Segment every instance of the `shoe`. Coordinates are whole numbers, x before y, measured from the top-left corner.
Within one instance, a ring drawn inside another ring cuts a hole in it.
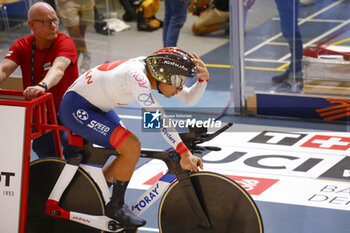
[[[124,227],[126,227],[126,229],[136,229],[136,228],[144,226],[146,224],[146,220],[143,219],[134,215],[125,203],[121,208],[117,209],[116,209],[111,205],[110,201],[106,206],[106,216],[107,216],[117,221]]]
[[[304,6],[308,6],[314,4],[315,4],[316,0],[300,0],[300,4]]]
[[[291,71],[287,70],[285,72],[279,75],[272,77],[272,82],[276,84],[281,83],[282,83],[288,80],[290,72]]]
[[[91,59],[90,52],[86,51],[84,52],[82,52],[83,57],[82,62],[80,68],[80,73],[82,74],[89,70],[90,69]]]
[[[302,71],[300,71],[294,74],[295,73],[291,73],[289,69],[283,73],[279,75],[272,77],[272,82],[275,84],[277,84],[289,81],[294,81],[299,82],[303,80],[303,75]]]

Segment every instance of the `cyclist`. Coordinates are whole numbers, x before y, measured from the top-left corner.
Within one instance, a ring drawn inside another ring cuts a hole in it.
[[[120,156],[104,167],[104,174],[107,182],[113,183],[113,190],[111,199],[106,208],[106,215],[118,221],[129,229],[142,226],[147,222],[133,214],[124,203],[124,195],[140,154],[141,146],[137,137],[126,128],[114,110],[118,106],[129,104],[136,101],[145,109],[158,109],[163,112],[161,105],[152,93],[152,89],[157,90],[167,98],[174,96],[186,104],[194,104],[202,95],[206,88],[209,78],[209,74],[204,63],[194,52],[192,56],[184,51],[175,47],[169,47],[157,51],[147,57],[140,57],[103,64],[91,69],[77,79],[67,91],[62,100],[59,112],[62,123],[73,132],[85,138],[91,142],[109,148],[115,149],[119,152]],[[181,140],[178,133],[174,130],[169,130],[161,127],[161,134],[165,139],[181,156],[180,164],[184,170],[198,171],[198,165],[203,170],[203,165],[200,158],[192,154]],[[189,78],[198,76],[197,82],[190,87],[185,86]]]

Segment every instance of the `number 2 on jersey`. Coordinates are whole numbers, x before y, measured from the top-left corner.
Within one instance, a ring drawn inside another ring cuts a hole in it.
[[[94,81],[91,80],[92,76],[91,74],[90,76],[91,70],[90,70],[86,73],[85,78],[86,80],[87,78],[87,84],[90,84]]]

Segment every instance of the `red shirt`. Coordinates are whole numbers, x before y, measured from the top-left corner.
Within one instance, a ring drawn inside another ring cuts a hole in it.
[[[59,105],[65,92],[68,88],[75,80],[79,75],[77,60],[77,52],[73,40],[64,34],[58,32],[58,35],[51,47],[47,49],[42,50],[35,48],[34,54],[34,85],[38,84],[45,76],[57,57],[63,56],[71,60],[71,64],[67,68],[64,73],[64,75],[58,84],[48,90],[48,92],[53,93],[53,95],[56,111],[58,112]],[[32,55],[32,42],[34,38],[33,34],[16,41],[10,48],[5,58],[13,61],[20,66],[22,73],[23,88],[25,88],[32,85],[31,65]]]

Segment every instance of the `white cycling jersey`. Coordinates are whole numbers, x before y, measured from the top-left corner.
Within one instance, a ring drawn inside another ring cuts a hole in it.
[[[93,68],[79,77],[67,91],[74,91],[89,101],[89,102],[103,111],[107,112],[119,106],[126,105],[136,101],[145,109],[154,111],[157,109],[164,115],[163,107],[152,93],[151,85],[146,75],[147,72],[144,60],[147,57],[138,57],[132,59],[107,63]],[[185,104],[192,105],[196,103],[202,95],[208,83],[204,81],[202,82],[197,82],[189,88],[185,86],[178,94],[174,95]],[[161,128],[162,135],[171,146],[176,149],[181,140],[178,133],[172,129],[172,130]]]

